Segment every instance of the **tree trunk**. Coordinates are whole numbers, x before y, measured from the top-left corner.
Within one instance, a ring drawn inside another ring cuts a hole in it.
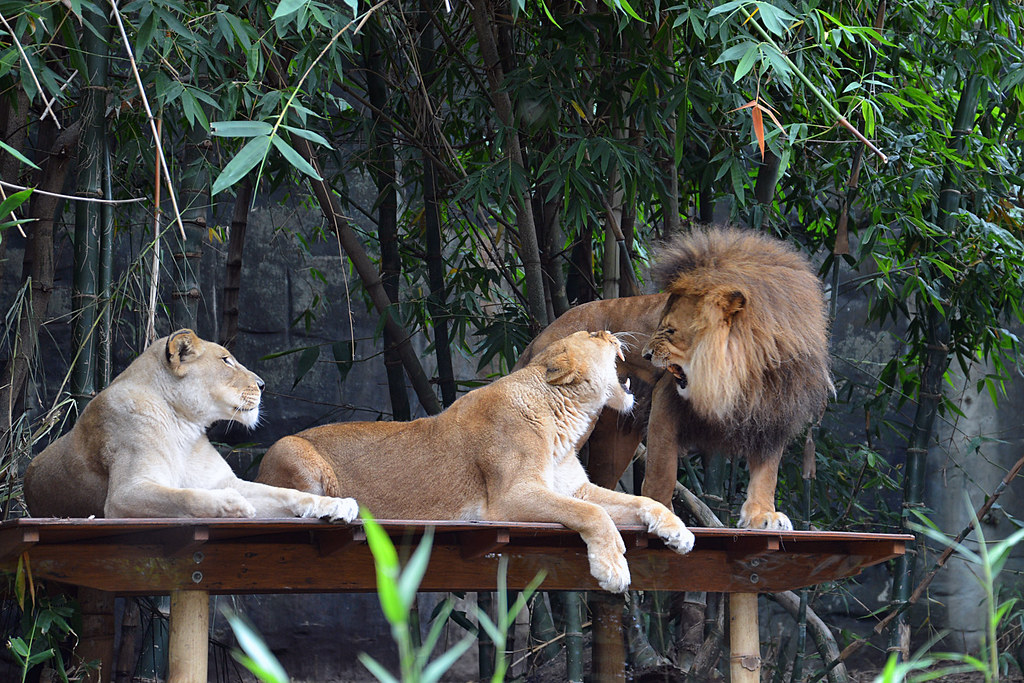
[[[235,199],[229,232],[225,279],[223,290],[222,318],[220,339],[222,345],[230,350],[234,349],[238,331],[239,303],[244,246],[250,207],[253,201],[254,191],[253,181],[250,174],[239,185]]]
[[[434,58],[434,37],[433,26],[429,19],[430,6],[422,2],[421,7],[425,17],[418,45],[419,61],[423,82],[422,93],[424,109],[420,118],[427,123],[423,126],[424,146],[427,152],[422,157],[424,216],[427,252],[428,280],[430,291],[428,309],[434,334],[434,344],[442,401],[445,406],[451,405],[457,397],[450,343],[447,297],[447,289],[444,278],[444,262],[441,217],[441,193],[438,188],[439,172],[433,159],[438,157],[439,147],[434,119],[429,113],[432,108],[427,100],[433,80]]]
[[[492,30],[494,11],[490,0],[481,0],[472,4],[472,16],[479,47],[487,73],[491,99],[501,123],[507,128],[506,140],[508,157],[511,163],[525,169],[524,158],[515,124],[514,113],[510,97],[504,89],[504,71],[500,61],[494,34]],[[536,333],[549,323],[545,301],[543,272],[541,265],[537,232],[534,222],[529,192],[525,190],[514,198],[517,220],[519,243],[519,254],[523,264],[527,298],[532,327]]]
[[[0,441],[4,452],[8,452],[13,442],[11,431],[16,406],[35,359],[38,331],[45,319],[48,304],[53,288],[53,232],[55,219],[63,204],[63,199],[35,192],[31,198],[28,215],[33,221],[29,224],[29,239],[26,245],[23,276],[30,288],[26,307],[20,313],[10,359],[0,376]],[[38,173],[35,184],[37,189],[58,194],[63,189],[67,173],[75,157],[72,151],[76,149],[82,125],[81,119],[58,134],[47,118],[40,125],[39,140],[56,139]]]
[[[384,329],[395,339],[399,340],[396,349],[421,404],[428,414],[438,414],[442,408],[412,346],[409,335],[395,319],[392,314],[392,302],[385,291],[378,271],[367,254],[349,220],[344,214],[338,201],[325,180],[309,180],[310,185],[332,230],[336,233],[344,251],[348,255],[374,306],[384,322]],[[303,139],[294,140],[296,149],[303,158],[315,168],[322,168],[310,142]]]
[[[927,328],[920,374],[917,409],[908,439],[907,460],[904,483],[904,509],[920,508],[923,504],[928,449],[932,440],[935,419],[943,396],[943,377],[948,364],[950,338],[948,323],[939,311],[932,305],[927,311]],[[968,78],[962,91],[954,121],[952,146],[958,155],[962,152],[963,140],[974,126],[980,96],[984,81],[981,76],[973,75]],[[955,214],[960,202],[959,180],[947,163],[944,173],[939,196],[937,222],[944,234],[953,234],[955,227]],[[915,564],[915,553],[908,553],[898,558],[894,578],[893,602],[897,607],[909,599]],[[894,621],[890,635],[890,647],[896,647],[904,620],[902,614]],[[940,281],[936,286],[944,293],[946,283]],[[903,516],[904,522],[911,521],[906,511]]]
[[[394,150],[390,123],[382,113],[387,110],[387,95],[383,72],[383,63],[380,57],[381,49],[375,33],[376,27],[370,25],[363,35],[364,55],[366,62],[366,87],[373,110],[373,123],[372,134],[374,161],[374,179],[377,189],[377,229],[381,255],[380,270],[384,290],[393,305],[398,305],[402,264],[398,244],[398,209]],[[386,329],[383,334],[384,360],[393,419],[402,421],[411,419],[411,410],[402,363],[396,347],[400,340],[393,337]]]
[[[175,280],[173,284],[171,312],[172,316],[172,329],[189,328],[198,332],[198,320],[199,304],[201,298],[200,279],[202,248],[207,232],[207,216],[210,205],[210,180],[208,166],[203,159],[204,151],[210,143],[204,128],[197,124],[188,131],[180,167],[183,177],[181,216],[184,236],[178,231],[174,231],[175,239],[172,259],[175,265]]]
[[[71,391],[80,412],[96,392],[97,347],[95,330],[98,319],[98,301],[102,215],[101,205],[95,202],[82,201],[75,204],[75,229],[72,304],[74,319],[72,342],[74,357],[71,374]],[[82,47],[86,54],[88,72],[80,101],[83,125],[78,154],[78,191],[80,196],[95,199],[104,198],[104,153],[106,133],[105,109],[107,96],[108,47],[113,28],[101,16],[91,13],[87,20],[95,24],[99,33],[87,30],[83,32]]]

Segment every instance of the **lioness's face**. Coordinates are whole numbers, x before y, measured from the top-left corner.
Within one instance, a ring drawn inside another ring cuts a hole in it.
[[[615,335],[608,331],[579,331],[552,345],[542,357],[546,358],[548,382],[554,384],[573,384],[584,381],[594,384],[602,393],[603,404],[621,412],[628,412],[632,409],[634,398],[629,389],[628,379],[625,385],[620,382],[616,367],[616,359],[624,359],[621,343]]]
[[[178,393],[187,395],[201,401],[204,396],[210,413],[207,417],[211,422],[220,419],[235,420],[250,428],[257,424],[259,417],[259,408],[264,381],[243,365],[225,348],[215,343],[202,340],[189,330],[181,330],[168,337],[165,354],[169,368],[179,379],[180,385]]]

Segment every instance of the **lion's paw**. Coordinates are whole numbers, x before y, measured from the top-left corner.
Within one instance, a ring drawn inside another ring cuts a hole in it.
[[[358,516],[359,510],[358,504],[354,498],[324,498],[324,505],[321,512],[318,516],[333,521],[351,522]]]
[[[231,488],[227,488],[216,492],[219,494],[214,502],[213,517],[234,518],[252,518],[256,516],[256,508],[243,496],[236,490]]]
[[[757,529],[763,529],[777,531],[793,531],[793,526],[791,521],[785,514],[772,510],[749,510],[745,504],[741,510],[738,527],[742,528]]]
[[[630,585],[630,575],[627,563],[624,555],[619,553],[600,553],[590,552],[589,556],[590,566],[592,575],[596,578],[601,588],[614,593],[624,593]]]
[[[657,532],[658,536],[663,540],[665,544],[680,554],[688,553],[693,547],[695,542],[695,538],[693,534],[680,519],[676,518],[669,523],[664,525]]]
[[[661,538],[665,544],[680,554],[688,553],[693,547],[695,540],[694,536],[678,516],[660,504],[652,503],[651,507],[647,509],[643,515],[643,519],[647,523],[649,532],[654,534]]]

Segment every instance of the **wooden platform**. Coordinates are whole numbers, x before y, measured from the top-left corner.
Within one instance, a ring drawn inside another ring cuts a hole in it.
[[[360,523],[336,524],[315,520],[139,519],[26,519],[0,523],[0,568],[13,570],[21,554],[27,552],[34,577],[121,595],[194,594],[200,612],[209,594],[375,592],[375,566]],[[626,545],[633,589],[720,592],[749,594],[779,592],[853,576],[867,567],[901,555],[913,537],[905,535],[827,532],[787,532],[693,528],[697,543],[688,555],[677,555],[640,527],[619,527]],[[400,551],[411,552],[427,525],[435,528],[434,548],[421,591],[495,590],[499,554],[509,557],[507,588],[522,588],[542,569],[548,572],[542,590],[599,590],[589,571],[585,546],[578,534],[557,524],[380,520]]]

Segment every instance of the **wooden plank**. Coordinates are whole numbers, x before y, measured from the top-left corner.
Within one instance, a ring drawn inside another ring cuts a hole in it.
[[[320,556],[325,557],[331,555],[348,546],[355,541],[354,533],[352,527],[347,527],[329,531],[313,531],[315,540]]]
[[[165,557],[161,546],[38,546],[30,552],[35,577],[126,594],[164,594],[176,589],[199,588],[215,593],[336,592],[374,591],[376,587],[375,569],[368,545],[355,543],[324,557],[314,544],[285,544],[207,543],[200,566],[190,557]],[[861,559],[829,555],[776,554],[760,560],[758,566],[730,559],[727,552],[695,550],[684,557],[668,550],[637,549],[628,554],[633,589],[730,592],[776,592],[855,575],[865,566]],[[509,546],[501,554],[509,557],[508,589],[523,589],[540,570],[546,572],[544,590],[595,590],[599,588],[590,574],[585,548],[520,548]],[[496,590],[497,553],[466,559],[459,545],[435,545],[422,586],[423,591]]]
[[[0,530],[0,561],[12,559],[16,560],[24,551],[32,547],[38,543],[40,539],[40,535],[38,529],[31,529],[11,528]]]
[[[471,560],[485,556],[507,546],[510,540],[510,535],[508,529],[483,529],[471,531],[462,531],[457,534],[462,559]]]

